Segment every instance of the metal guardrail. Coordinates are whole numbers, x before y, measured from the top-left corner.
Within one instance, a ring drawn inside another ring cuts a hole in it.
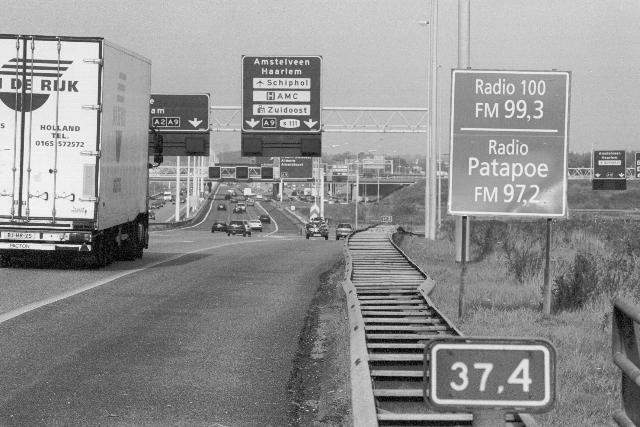
[[[367,427],[377,425],[377,416],[369,368],[369,364],[365,333],[364,321],[362,317],[356,289],[351,280],[353,266],[351,256],[348,249],[348,243],[353,234],[345,240],[344,251],[346,264],[345,277],[342,284],[347,300],[350,335],[350,369],[351,389],[352,419],[354,427]]]
[[[640,426],[640,307],[633,306],[620,298],[614,300],[612,320],[612,353],[614,364],[619,367],[622,372],[621,387],[622,408],[612,416],[618,425],[627,427]]]

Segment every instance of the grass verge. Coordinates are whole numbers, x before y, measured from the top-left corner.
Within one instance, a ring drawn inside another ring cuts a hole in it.
[[[427,241],[423,238],[396,234],[396,240],[406,253],[436,281],[437,285],[431,295],[434,302],[467,336],[500,336],[545,338],[555,345],[557,356],[556,405],[550,413],[535,415],[536,420],[543,426],[614,426],[610,415],[620,407],[620,372],[611,361],[611,325],[610,314],[612,309],[610,299],[603,294],[593,298],[580,309],[572,311],[560,311],[545,319],[541,314],[540,274],[521,282],[508,273],[503,254],[493,252],[481,261],[468,264],[466,279],[465,310],[462,318],[458,319],[458,294],[460,279],[460,268],[454,261],[454,244],[447,240]]]

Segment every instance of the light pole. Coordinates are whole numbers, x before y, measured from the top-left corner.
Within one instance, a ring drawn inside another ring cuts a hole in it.
[[[373,154],[378,150],[374,149],[369,149],[368,152],[372,156],[372,160],[374,160]],[[366,183],[365,185],[365,201],[364,199],[365,207],[367,202],[366,191]],[[377,164],[375,164],[372,162],[376,167],[377,170]],[[379,192],[379,187],[378,189],[378,194]],[[366,213],[365,214],[366,216]]]
[[[355,164],[356,168],[356,176],[355,191],[352,192],[352,199],[354,199],[355,203],[355,228],[357,231],[358,227],[358,210],[359,188],[359,152],[357,155]]]
[[[393,150],[392,156],[391,169],[391,175],[394,175],[394,171],[395,165],[394,166],[397,150]]]
[[[435,156],[436,134],[435,126],[436,118],[436,106],[437,100],[436,91],[437,83],[437,39],[437,0],[431,0],[430,20],[418,22],[423,25],[429,25],[429,35],[428,39],[429,49],[428,83],[429,101],[429,127],[427,135],[427,146],[425,178],[425,238],[431,240],[435,240],[436,218],[436,161]]]
[[[380,200],[380,169],[377,169],[377,201],[379,204]]]

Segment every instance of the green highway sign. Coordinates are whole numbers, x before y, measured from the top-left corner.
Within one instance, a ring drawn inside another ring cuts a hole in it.
[[[593,150],[593,177],[596,179],[626,179],[626,152],[623,150]]]
[[[283,179],[300,179],[302,178],[309,179],[313,177],[313,159],[310,157],[280,157],[280,177]]]
[[[209,108],[210,110],[209,94],[152,94],[150,100],[150,127],[163,132],[178,132],[182,133],[197,132],[201,133],[205,132],[209,132]]]
[[[242,56],[242,131],[250,133],[319,133],[321,129],[321,79],[322,57],[318,56]]]
[[[453,70],[449,192],[449,213],[453,215],[565,216],[567,211],[566,194],[570,76],[569,72],[541,71]]]
[[[626,152],[623,150],[594,150],[592,161],[593,167],[592,190],[627,190],[626,173]]]

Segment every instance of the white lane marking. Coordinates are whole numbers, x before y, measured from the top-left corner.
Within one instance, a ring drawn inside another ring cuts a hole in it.
[[[150,233],[166,232],[170,232],[172,231],[193,228],[200,225],[205,222],[208,218],[210,214],[218,192],[219,188],[219,186],[217,186],[213,194],[213,198],[208,211],[203,220],[198,223],[194,225],[176,228],[167,230],[163,230],[151,231]]]
[[[101,286],[131,274],[137,273],[151,268],[161,264],[173,261],[188,255],[192,254],[234,245],[261,242],[267,242],[267,240],[252,240],[230,242],[209,247],[195,250],[172,256],[168,258],[153,262],[140,268],[124,271],[94,283],[90,283],[79,288],[74,289],[52,297],[37,301],[19,308],[0,314],[0,324],[26,313],[42,307]]]
[[[265,214],[267,214],[270,218],[275,227],[275,230],[269,233],[265,234],[265,236],[269,236],[270,237],[274,234],[278,232],[279,228],[277,223],[275,220],[263,206],[259,202],[255,202],[257,203],[259,208],[263,210]]]

